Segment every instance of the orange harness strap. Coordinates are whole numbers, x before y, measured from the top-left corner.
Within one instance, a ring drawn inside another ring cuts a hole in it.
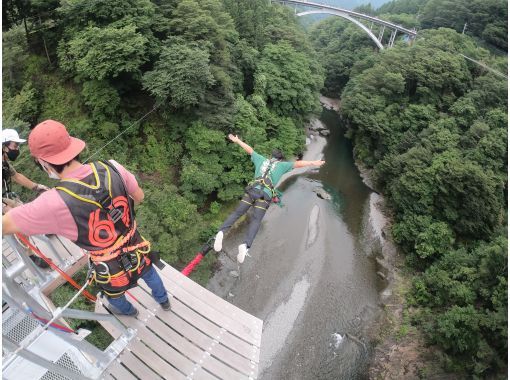
[[[149,241],[144,241],[136,245],[132,246],[122,247],[134,234],[137,226],[135,220],[133,226],[126,236],[124,236],[117,241],[114,245],[108,248],[100,250],[94,251],[89,251],[92,261],[99,262],[108,261],[115,258],[122,253],[126,252],[130,252],[140,248],[146,247],[150,244]]]

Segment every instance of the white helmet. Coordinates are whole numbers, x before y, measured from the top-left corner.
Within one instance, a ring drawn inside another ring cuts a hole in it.
[[[6,130],[2,130],[2,137],[1,135],[2,140],[2,144],[11,141],[18,143],[22,143],[26,142],[26,140],[20,138],[16,130],[12,129],[4,129]]]

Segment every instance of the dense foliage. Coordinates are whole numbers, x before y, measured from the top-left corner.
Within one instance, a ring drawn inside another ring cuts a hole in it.
[[[413,286],[408,295],[409,305],[418,310],[413,314],[414,322],[421,327],[430,343],[441,347],[445,354],[443,363],[451,370],[467,373],[471,376],[480,377],[506,373],[507,341],[507,176],[507,84],[506,80],[466,60],[462,54],[484,62],[500,72],[508,70],[506,57],[494,57],[486,50],[478,48],[471,37],[460,34],[464,21],[456,31],[442,28],[422,30],[412,46],[400,40],[394,48],[376,53],[372,41],[359,30],[338,19],[328,19],[312,28],[311,35],[321,55],[326,71],[325,94],[342,97],[341,110],[348,127],[348,136],[353,139],[357,158],[373,170],[378,188],[385,195],[394,214],[393,236],[407,254],[408,262],[415,272]],[[431,16],[431,9],[449,21],[454,1],[397,1],[381,6],[382,16],[395,22],[408,20],[408,27],[419,21],[436,20],[427,27],[434,28],[442,25],[440,18]],[[478,19],[487,28],[501,16],[494,9],[477,3],[485,16]],[[407,16],[390,14],[390,12],[407,12]],[[506,41],[495,45],[506,47]]]
[[[47,1],[11,1],[4,5],[3,64],[3,126],[17,127],[25,137],[29,128],[45,117],[63,121],[73,134],[86,140],[89,148],[83,159],[94,153],[122,130],[127,132],[93,158],[114,158],[139,174],[142,186],[149,196],[138,212],[142,229],[169,262],[183,265],[214,227],[217,210],[209,211],[209,207],[215,199],[226,201],[237,199],[252,171],[248,158],[224,138],[228,132],[238,133],[263,154],[278,146],[289,156],[299,153],[304,143],[303,125],[309,115],[319,108],[318,95],[323,83],[322,70],[304,33],[289,10],[263,0],[253,1],[188,0],[172,1],[131,0],[127,2],[75,0],[62,3]],[[37,180],[48,182],[27,160],[18,164],[18,169]],[[139,125],[134,122],[154,106],[158,109]]]
[[[431,343],[444,349],[446,365],[479,378],[506,372],[507,320],[507,82],[465,59],[462,53],[506,73],[506,57],[496,57],[476,46],[471,36],[503,50],[507,47],[506,1],[498,0],[395,0],[375,10],[368,6],[361,10],[421,31],[412,46],[399,39],[395,47],[378,53],[370,39],[352,24],[332,17],[311,29],[311,45],[291,11],[263,0],[108,0],[102,1],[10,0],[3,6],[3,127],[16,127],[24,137],[37,121],[50,117],[64,122],[73,134],[89,142],[83,159],[105,146],[94,158],[114,158],[136,173],[147,196],[137,213],[143,233],[170,263],[181,267],[221,221],[228,209],[219,209],[218,201],[228,202],[239,196],[252,171],[246,155],[225,141],[227,132],[237,133],[263,154],[278,146],[288,157],[299,153],[304,143],[303,122],[318,107],[318,89],[331,96],[342,96],[342,111],[355,146],[356,157],[375,172],[378,189],[384,193],[394,213],[393,235],[406,254],[415,274],[408,302],[418,310],[413,317]],[[49,184],[48,178],[34,167],[24,151],[16,167],[34,180]],[[205,282],[207,269],[201,265],[195,278]],[[140,124],[135,121],[154,107],[155,111]],[[123,134],[111,144],[105,145],[122,130]],[[315,56],[312,44],[318,49],[320,60]]]
[[[88,146],[81,159],[115,159],[136,174],[146,194],[145,202],[138,207],[138,220],[142,234],[149,239],[165,260],[179,268],[189,261],[226,216],[231,205],[221,208],[218,202],[232,202],[240,196],[253,171],[249,157],[225,138],[228,133],[236,133],[262,154],[269,154],[273,148],[281,148],[289,158],[300,153],[304,145],[304,124],[313,112],[319,109],[319,91],[323,84],[323,73],[304,32],[289,9],[263,0],[127,0],[73,0],[62,2],[54,0],[12,0],[3,4],[3,127],[15,127],[24,138],[36,123],[49,117],[66,123],[71,134],[85,140]],[[15,164],[18,170],[38,182],[52,185],[45,174],[37,170],[24,147],[21,156]],[[205,283],[215,256],[211,255],[194,275],[195,280]],[[23,190],[20,195],[26,201],[34,195]],[[140,124],[135,121],[152,110]]]

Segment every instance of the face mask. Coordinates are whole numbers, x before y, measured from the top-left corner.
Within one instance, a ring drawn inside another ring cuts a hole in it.
[[[6,154],[10,161],[14,161],[16,160],[20,153],[20,151],[16,149],[17,150],[13,150],[9,149],[6,153]]]
[[[53,179],[60,180],[60,178],[52,169],[48,168],[46,164],[43,161],[39,160],[38,159],[39,163],[43,169],[48,175],[50,179]]]

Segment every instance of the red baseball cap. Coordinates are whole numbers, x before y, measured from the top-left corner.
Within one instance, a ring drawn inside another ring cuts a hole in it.
[[[31,132],[28,138],[28,143],[31,154],[36,158],[41,159],[51,164],[60,165],[68,162],[78,155],[85,148],[85,142],[79,139],[70,136],[64,125],[58,121],[50,120],[45,120],[37,125]]]

